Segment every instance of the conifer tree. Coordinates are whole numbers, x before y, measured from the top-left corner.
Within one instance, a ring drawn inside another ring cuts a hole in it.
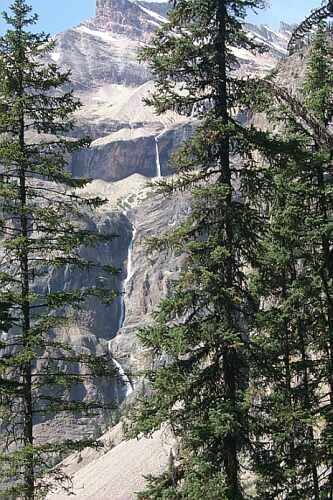
[[[30,499],[44,498],[48,490],[55,485],[54,480],[64,481],[66,475],[54,465],[57,459],[69,451],[96,444],[93,439],[75,440],[66,439],[49,442],[37,441],[33,425],[59,415],[64,419],[68,414],[93,416],[103,409],[104,401],[86,400],[82,401],[75,397],[75,389],[91,378],[111,376],[114,372],[108,360],[66,342],[66,330],[75,318],[76,311],[83,306],[89,297],[101,298],[113,296],[99,285],[73,289],[48,290],[43,284],[50,272],[61,273],[65,267],[70,271],[104,273],[112,271],[84,257],[83,248],[95,246],[99,242],[109,243],[110,236],[89,232],[84,222],[92,209],[102,204],[100,199],[81,198],[78,190],[88,181],[73,178],[67,168],[69,154],[77,149],[89,145],[87,140],[74,141],[66,138],[73,126],[73,113],[81,105],[68,90],[69,74],[61,72],[54,63],[45,64],[45,56],[55,48],[48,35],[31,33],[28,29],[38,21],[25,0],[14,0],[9,14],[2,14],[10,29],[0,39],[0,194],[1,212],[0,231],[1,235],[0,284],[1,323],[0,362],[0,414],[1,436],[0,471],[1,482],[0,497]]]
[[[245,498],[241,469],[251,448],[251,390],[249,386],[249,346],[248,331],[256,305],[248,287],[247,271],[255,265],[255,257],[264,225],[263,216],[258,194],[265,189],[265,172],[257,161],[255,152],[265,151],[273,156],[281,146],[253,128],[242,128],[235,116],[235,110],[243,109],[244,83],[234,71],[237,67],[236,49],[260,50],[247,37],[242,26],[248,9],[262,6],[258,0],[181,0],[175,2],[167,23],[157,33],[144,55],[151,65],[156,81],[156,90],[149,101],[159,113],[172,109],[184,114],[194,114],[200,120],[193,136],[174,156],[176,176],[170,181],[159,182],[160,189],[167,194],[180,190],[190,191],[192,200],[190,217],[178,228],[151,243],[153,247],[185,253],[187,260],[179,280],[171,284],[169,296],[161,303],[156,315],[156,323],[138,334],[143,345],[153,351],[156,363],[146,375],[151,382],[152,394],[132,411],[129,435],[149,434],[167,422],[181,442],[180,456],[174,459],[172,470],[157,478],[152,478],[147,489],[140,498],[239,499]]]
[[[270,230],[265,240],[261,261],[260,279],[256,282],[257,292],[263,306],[257,316],[257,331],[252,333],[253,359],[257,360],[258,370],[252,369],[252,375],[258,396],[258,401],[253,416],[258,425],[256,449],[258,469],[257,498],[319,498],[318,470],[320,461],[321,443],[315,436],[314,429],[318,426],[320,397],[318,390],[318,376],[320,371],[312,355],[317,346],[318,330],[314,328],[312,295],[315,291],[309,271],[303,266],[305,238],[304,213],[308,208],[304,196],[304,190],[308,188],[307,182],[294,184],[295,176],[301,174],[298,163],[290,161],[275,171],[275,181],[270,216]]]
[[[331,137],[330,143],[323,145],[314,139],[309,146],[313,154],[311,174],[313,187],[308,194],[309,215],[307,222],[309,255],[307,261],[312,270],[314,283],[318,283],[318,287],[315,291],[315,296],[313,314],[316,314],[316,350],[314,354],[320,363],[320,367],[323,371],[323,383],[320,395],[320,414],[326,422],[324,431],[322,435],[323,447],[322,459],[326,468],[321,474],[321,493],[323,497],[333,498],[333,344],[333,269],[332,265],[333,225],[332,155],[333,147],[333,136],[331,127],[333,120],[333,52],[330,32],[325,23],[321,23],[313,39],[305,81],[303,88],[304,101],[307,108],[318,120],[323,128]]]
[[[307,71],[299,106],[290,107],[287,101],[279,112],[280,125],[286,122],[285,134],[296,139],[303,154],[297,156],[293,152],[285,164],[275,166],[272,171],[273,183],[269,204],[270,224],[259,268],[258,280],[254,280],[262,306],[257,318],[257,335],[253,335],[253,348],[258,361],[258,371],[253,375],[262,391],[256,414],[262,426],[258,431],[258,450],[258,498],[332,498],[332,403],[331,394],[332,386],[331,341],[332,337],[331,312],[332,278],[330,249],[332,244],[332,191],[330,176],[333,139],[328,128],[332,120],[332,59],[324,25],[321,25],[313,41],[307,66]],[[297,108],[307,112],[306,123],[316,124],[315,128],[304,125],[304,113],[297,113]]]

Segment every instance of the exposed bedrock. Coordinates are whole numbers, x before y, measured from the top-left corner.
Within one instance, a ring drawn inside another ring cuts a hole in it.
[[[193,123],[186,123],[169,129],[163,130],[150,126],[143,129],[131,129],[127,128],[93,142],[90,149],[81,151],[74,154],[70,167],[72,172],[76,176],[81,176],[94,179],[102,179],[106,181],[117,181],[135,174],[140,174],[146,177],[157,177],[157,154],[159,154],[162,175],[169,175],[173,172],[169,163],[173,151],[187,138],[191,135],[193,128]],[[158,153],[156,147],[156,137],[158,144]]]
[[[146,15],[140,6],[128,0],[97,0],[96,5],[96,16],[92,22],[92,25],[98,28],[105,29],[120,34],[125,34],[131,38],[144,41],[148,40],[158,25],[157,20]]]
[[[90,25],[83,24],[78,27],[66,31],[56,36],[57,47],[52,55],[52,59],[63,67],[71,70],[71,81],[76,91],[89,91],[106,83],[121,84],[134,87],[142,84],[151,79],[150,73],[147,67],[137,61],[138,43],[123,36],[117,36],[110,33],[100,32]]]
[[[184,219],[191,209],[188,196],[180,195],[168,199],[155,195],[150,196],[140,205],[128,213],[129,218],[135,230],[132,252],[132,268],[131,279],[127,282],[124,299],[125,305],[125,320],[121,329],[110,343],[111,351],[117,359],[121,359],[122,365],[131,371],[136,381],[136,374],[141,370],[149,367],[150,355],[141,346],[136,336],[138,328],[151,322],[153,313],[156,309],[160,301],[172,287],[174,281],[179,274],[184,257],[172,255],[167,252],[148,252],[146,244],[150,237],[163,234]]]
[[[88,229],[107,235],[115,235],[111,242],[99,243],[96,247],[85,249],[81,252],[82,256],[98,264],[98,267],[85,271],[68,266],[59,270],[50,269],[48,274],[39,285],[40,289],[51,292],[65,290],[90,288],[96,285],[104,287],[108,290],[119,290],[124,276],[124,262],[126,262],[128,245],[131,237],[131,226],[126,216],[121,213],[105,213],[90,216],[85,222]],[[117,333],[117,319],[120,313],[120,299],[116,299],[111,305],[106,305],[91,297],[86,303],[83,309],[76,316],[76,328],[82,328],[82,332],[90,332],[98,339],[109,340]],[[106,265],[111,266],[120,271],[115,275],[109,274],[100,267]],[[78,336],[74,343],[85,343]]]

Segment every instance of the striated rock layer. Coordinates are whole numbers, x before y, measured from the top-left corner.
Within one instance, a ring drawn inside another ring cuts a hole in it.
[[[119,34],[126,34],[129,38],[140,41],[145,41],[149,40],[150,36],[163,21],[159,14],[155,13],[149,14],[149,9],[145,9],[140,3],[134,3],[127,0],[97,0],[96,5],[96,16],[91,25],[97,28]]]
[[[100,230],[117,233],[111,247],[101,246],[89,251],[89,257],[98,259],[119,269],[119,275],[113,279],[112,284],[121,294],[111,307],[106,307],[90,301],[70,329],[59,334],[68,336],[73,344],[92,351],[107,354],[119,369],[118,379],[111,383],[106,381],[99,387],[92,385],[81,387],[78,396],[84,399],[98,390],[107,401],[116,401],[120,406],[140,382],[139,371],[149,366],[151,356],[139,345],[135,334],[138,327],[151,321],[152,313],[180,270],[182,259],[166,254],[148,255],[145,244],[147,238],[164,232],[184,218],[189,210],[189,200],[182,195],[169,200],[153,194],[146,184],[153,179],[173,173],[170,161],[173,151],[192,133],[196,123],[195,118],[170,112],[158,117],[152,109],[143,103],[154,87],[149,68],[138,60],[139,49],[148,42],[155,30],[164,23],[169,4],[122,0],[97,0],[95,17],[56,36],[57,46],[49,58],[62,68],[71,70],[74,91],[84,104],[76,114],[77,128],[72,135],[76,137],[88,134],[92,140],[91,149],[74,154],[68,165],[74,175],[88,177],[94,181],[85,190],[103,196],[107,201],[106,206],[88,217],[87,224]],[[283,25],[280,32],[274,32],[269,27],[246,25],[251,37],[267,46],[267,54],[254,55],[244,50],[234,50],[240,64],[237,70],[240,74],[260,75],[269,72],[286,53],[290,27]],[[48,282],[39,284],[54,289],[86,286],[105,277],[91,275],[87,278],[64,271],[55,273],[50,270]],[[70,421],[62,424],[61,431],[71,436],[88,435],[94,432],[95,422]],[[56,437],[61,425],[55,421],[50,424],[40,423],[37,430],[39,436],[48,434]],[[104,496],[102,491],[96,489],[96,498],[119,498],[116,496]],[[109,467],[114,463],[111,455]]]

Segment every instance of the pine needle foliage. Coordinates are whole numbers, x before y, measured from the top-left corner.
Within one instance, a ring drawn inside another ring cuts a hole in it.
[[[333,138],[331,133],[333,92],[332,51],[325,25],[321,24],[314,37],[309,55],[305,80],[299,97],[293,99],[300,104],[291,108],[288,101],[272,110],[283,131],[284,137],[295,139],[301,154],[297,156],[293,153],[283,165],[272,164],[272,186],[267,208],[270,216],[268,229],[263,244],[263,249],[253,281],[253,292],[261,303],[252,338],[253,358],[253,375],[258,393],[258,400],[253,412],[258,424],[257,435],[257,496],[262,499],[309,498],[319,500],[332,497],[332,295],[332,211],[333,207],[332,188],[332,150]],[[310,119],[304,121],[304,114],[298,111],[304,109]],[[318,126],[309,126],[310,121]]]
[[[65,475],[62,470],[54,465],[59,458],[68,452],[96,445],[95,439],[74,440],[66,439],[49,442],[37,440],[34,432],[35,424],[56,417],[94,415],[103,410],[104,403],[100,400],[81,400],[75,396],[75,390],[90,379],[110,377],[115,374],[108,360],[69,343],[66,331],[89,297],[112,301],[114,295],[99,284],[79,289],[49,289],[45,285],[51,273],[67,271],[107,273],[114,271],[84,257],[83,249],[92,247],[101,242],[109,244],[112,235],[91,233],[84,222],[91,211],[102,204],[102,200],[97,198],[81,198],[78,189],[86,185],[86,180],[73,178],[67,168],[69,156],[73,151],[89,145],[88,139],[74,140],[67,138],[74,124],[73,113],[81,106],[70,90],[69,73],[63,72],[53,63],[45,63],[45,57],[54,50],[55,45],[48,35],[34,33],[29,30],[38,20],[25,0],[15,0],[3,16],[9,28],[0,39],[0,232],[1,236],[0,265],[0,320],[2,333],[0,343],[0,414],[1,436],[0,471],[1,484],[0,497],[32,499],[43,498],[58,481],[64,486]]]
[[[143,398],[130,415],[129,436],[150,435],[164,423],[168,424],[180,442],[180,454],[174,458],[173,466],[162,476],[150,479],[148,487],[139,497],[145,499],[212,499],[238,500],[246,498],[242,471],[252,448],[252,390],[249,384],[249,362],[250,344],[248,334],[257,306],[248,285],[248,271],[254,267],[267,221],[261,202],[270,184],[270,174],[263,166],[259,156],[264,152],[271,160],[278,154],[281,162],[285,161],[294,144],[276,140],[252,127],[244,128],[237,118],[237,112],[242,111],[247,101],[246,81],[237,76],[236,50],[244,49],[258,51],[263,50],[245,35],[242,25],[248,9],[262,7],[262,2],[255,0],[182,0],[174,2],[167,22],[158,32],[142,55],[150,63],[156,82],[156,90],[148,101],[160,113],[171,110],[198,118],[193,137],[182,146],[173,159],[176,175],[173,179],[159,182],[160,190],[167,195],[177,192],[189,192],[192,200],[190,216],[180,227],[151,242],[154,249],[171,249],[186,256],[186,263],[178,281],[170,284],[170,292],[157,311],[155,324],[138,333],[143,346],[152,350],[156,361],[146,375],[151,384],[152,392],[150,399]]]

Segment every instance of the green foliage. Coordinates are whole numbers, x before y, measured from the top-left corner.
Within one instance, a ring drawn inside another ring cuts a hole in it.
[[[316,36],[314,37],[310,52],[309,65],[308,63],[306,78],[303,86],[304,100],[308,110],[314,113],[322,123],[327,125],[332,119],[333,113],[332,90],[333,81],[332,66],[332,61],[333,51],[327,35],[327,28],[325,23],[320,23]]]
[[[331,498],[332,492],[332,463],[331,447],[332,419],[332,293],[331,247],[332,243],[332,189],[330,181],[331,159],[330,144],[326,142],[332,117],[332,62],[325,30],[322,25],[315,36],[311,47],[300,105],[279,104],[273,113],[287,138],[296,140],[302,155],[292,153],[283,165],[273,164],[271,168],[272,182],[270,199],[266,201],[270,224],[263,243],[263,250],[252,278],[252,290],[261,306],[257,315],[252,337],[253,361],[252,375],[255,385],[257,402],[252,417],[256,427],[257,497],[264,499],[276,498],[315,499]],[[312,128],[303,110],[308,117],[315,116],[318,126]]]
[[[242,27],[246,7],[260,7],[259,2],[233,1],[227,2],[185,0],[175,2],[167,23],[157,33],[150,46],[143,51],[143,57],[150,62],[156,81],[156,91],[147,101],[160,113],[171,110],[187,115],[193,113],[199,119],[192,138],[181,147],[173,158],[176,177],[159,182],[159,190],[168,195],[180,190],[191,193],[191,213],[185,222],[162,237],[151,240],[151,249],[172,251],[186,256],[186,263],[177,281],[170,284],[168,297],[162,301],[155,315],[155,323],[138,333],[142,344],[153,352],[154,364],[146,374],[151,388],[149,399],[143,394],[138,406],[130,411],[129,436],[149,435],[166,423],[179,440],[180,450],[166,473],[149,479],[147,489],[138,496],[143,499],[189,499],[214,498],[233,500],[251,497],[262,499],[324,499],[332,497],[332,333],[332,184],[331,180],[332,140],[330,125],[332,118],[332,64],[324,27],[320,27],[312,46],[301,100],[275,84],[275,73],[266,81],[244,81],[235,76],[235,58],[230,46],[255,50],[253,42],[247,40]],[[273,135],[258,131],[252,126],[244,128],[237,122],[233,110],[243,111],[248,106],[269,114],[281,131]],[[242,466],[256,478],[255,491],[247,492]]]
[[[117,374],[107,358],[90,354],[83,348],[68,344],[65,332],[75,320],[75,315],[91,297],[110,303],[115,294],[97,280],[95,285],[80,289],[48,290],[46,284],[52,273],[61,275],[64,271],[90,272],[107,275],[115,270],[85,258],[83,249],[110,242],[113,235],[95,233],[87,230],[85,222],[90,211],[103,203],[100,198],[81,198],[78,189],[86,184],[87,180],[73,178],[67,169],[68,155],[77,149],[89,146],[89,139],[74,140],[66,138],[74,125],[73,113],[81,106],[69,89],[69,74],[61,72],[55,64],[46,64],[43,58],[55,48],[48,35],[31,33],[28,29],[38,20],[25,0],[15,0],[4,18],[10,28],[0,39],[0,217],[1,251],[0,268],[0,321],[1,325],[0,390],[1,451],[0,458],[1,496],[30,499],[45,497],[48,491],[66,480],[64,472],[54,464],[63,454],[89,446],[96,446],[95,439],[72,441],[66,440],[41,444],[35,438],[34,425],[59,415],[65,419],[69,414],[76,417],[100,415],[107,405],[102,400],[80,399],[75,396],[75,390],[98,378],[112,377]]]
[[[153,248],[171,250],[186,255],[186,264],[177,282],[170,284],[170,295],[159,305],[154,324],[140,332],[139,337],[144,347],[152,350],[155,360],[154,367],[146,375],[152,387],[149,399],[143,397],[138,407],[132,410],[129,436],[148,435],[166,422],[181,442],[181,449],[172,478],[165,474],[152,480],[141,498],[214,498],[234,500],[245,498],[244,485],[241,476],[241,460],[252,448],[249,412],[251,397],[249,383],[249,361],[250,347],[248,333],[257,306],[248,286],[248,270],[253,267],[265,226],[259,195],[267,184],[266,172],[259,159],[259,152],[268,151],[273,155],[279,143],[253,127],[245,130],[237,121],[234,111],[246,108],[244,82],[230,72],[236,68],[236,59],[230,47],[262,50],[247,37],[242,26],[248,8],[261,7],[260,1],[183,0],[175,2],[167,23],[158,31],[150,46],[143,51],[143,57],[150,62],[156,81],[156,91],[148,101],[160,113],[171,109],[188,116],[193,111],[199,121],[192,137],[175,154],[173,162],[177,176],[173,179],[159,181],[159,187],[166,195],[179,191],[188,191],[191,195],[191,213],[182,225],[152,242]]]

